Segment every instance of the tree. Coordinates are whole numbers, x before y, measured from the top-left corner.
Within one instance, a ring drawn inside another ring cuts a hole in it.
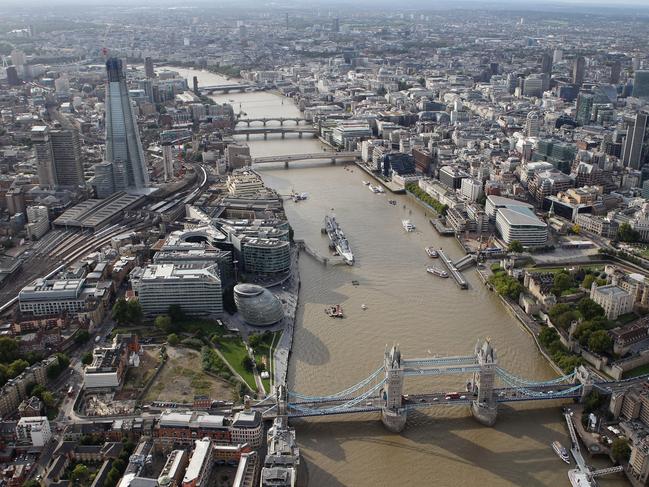
[[[627,223],[622,223],[618,230],[617,237],[620,241],[634,243],[632,242],[637,242],[640,238],[640,234],[635,230]]]
[[[611,448],[611,454],[614,460],[619,463],[628,461],[630,457],[631,450],[627,439],[621,438],[616,438],[613,442]]]
[[[178,344],[180,340],[179,339],[178,335],[177,335],[173,333],[168,335],[167,340],[170,345],[174,346]]]
[[[123,298],[119,298],[115,303],[112,310],[112,316],[115,321],[120,324],[125,324],[128,319],[128,306],[126,300]]]
[[[558,303],[551,308],[548,313],[553,324],[557,318],[564,313],[573,310],[571,306],[565,303]]]
[[[86,330],[80,330],[75,334],[74,339],[75,343],[80,344],[87,342],[89,340],[90,336],[89,332]]]
[[[22,359],[17,359],[10,363],[7,371],[10,379],[16,377],[30,365],[26,360]]]
[[[86,365],[90,365],[91,364],[93,360],[93,356],[92,352],[86,352],[82,357],[82,364]]]
[[[161,331],[169,334],[172,330],[172,320],[170,316],[166,315],[160,315],[155,318],[154,323],[155,327]]]
[[[71,480],[75,482],[79,482],[88,478],[89,472],[88,467],[83,464],[77,464],[74,468],[70,475]]]
[[[566,330],[570,327],[571,323],[579,319],[579,315],[577,311],[573,310],[570,310],[558,316],[553,322],[554,325],[563,329]]]
[[[509,251],[512,252],[520,253],[524,251],[524,248],[520,241],[516,240],[512,240],[509,245],[508,248]]]
[[[577,303],[577,308],[581,315],[585,320],[589,320],[600,317],[604,316],[605,310],[599,304],[595,303],[592,299],[588,298],[583,298]]]
[[[251,348],[255,349],[262,343],[263,339],[262,335],[258,334],[253,334],[248,337],[248,342]]]
[[[573,278],[566,272],[562,271],[555,274],[554,279],[554,283],[552,288],[552,292],[558,297],[565,291],[573,287],[574,283]]]
[[[587,274],[584,278],[582,282],[581,287],[587,290],[590,290],[593,283],[594,282],[596,282],[597,278],[595,275],[591,274]]]
[[[596,353],[601,353],[606,351],[610,349],[613,343],[611,338],[608,333],[604,330],[598,330],[591,333],[588,342],[588,348],[592,351]]]
[[[137,325],[141,324],[143,317],[143,312],[140,304],[138,300],[133,299],[128,301],[127,306],[127,319],[130,324]]]
[[[56,400],[53,394],[49,391],[43,391],[40,397],[44,404],[47,408],[51,408],[55,406],[56,402]]]
[[[549,348],[549,346],[560,338],[556,329],[551,327],[546,327],[541,330],[538,336],[539,341],[544,347]]]
[[[254,366],[254,361],[248,356],[247,356],[243,358],[241,363],[245,370],[249,372],[253,370]]]
[[[39,482],[35,480],[31,479],[26,481],[22,484],[22,487],[41,487]]]
[[[171,320],[175,322],[182,321],[185,319],[185,314],[180,304],[173,304],[169,306],[169,308],[168,313],[171,318]]]
[[[0,337],[0,361],[4,363],[8,363],[12,362],[18,358],[19,354],[19,349],[17,341],[11,338],[7,337]]]

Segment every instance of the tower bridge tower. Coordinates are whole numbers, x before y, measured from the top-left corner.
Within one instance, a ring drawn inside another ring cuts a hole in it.
[[[479,341],[476,345],[475,351],[480,370],[474,373],[472,382],[474,395],[476,393],[476,397],[471,403],[471,411],[474,417],[481,423],[488,426],[492,426],[495,422],[497,417],[497,405],[494,393],[494,386],[497,363],[496,352],[492,347],[488,338],[481,346]]]
[[[384,357],[385,383],[381,393],[381,398],[383,402],[381,416],[382,422],[389,431],[396,432],[402,431],[405,426],[407,418],[407,412],[403,406],[403,401],[402,397],[403,391],[404,371],[401,365],[401,354],[398,346],[393,346],[390,350],[386,349]]]

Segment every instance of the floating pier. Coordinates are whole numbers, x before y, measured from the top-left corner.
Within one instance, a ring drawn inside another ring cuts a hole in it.
[[[438,252],[440,259],[444,264],[451,275],[455,280],[458,285],[461,289],[468,289],[468,283],[463,276],[463,275],[457,268],[450,258],[445,254],[443,250],[439,249]]]

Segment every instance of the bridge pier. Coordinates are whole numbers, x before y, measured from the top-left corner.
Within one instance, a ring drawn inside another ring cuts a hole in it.
[[[385,379],[385,384],[381,394],[382,396],[383,406],[381,412],[381,421],[388,430],[395,433],[401,432],[405,427],[407,419],[407,411],[403,406],[403,402],[402,398],[404,377],[404,371],[401,365],[401,357],[400,352],[397,346],[393,346],[389,351],[386,349],[384,357]]]
[[[475,352],[480,366],[480,370],[474,373],[472,382],[473,392],[476,397],[471,402],[471,410],[472,414],[477,421],[487,426],[493,426],[497,418],[497,403],[494,394],[494,386],[496,367],[497,362],[495,350],[491,346],[489,340],[485,340],[481,347],[480,343],[476,344]]]
[[[299,133],[299,138],[303,138],[303,132],[299,132],[298,135]]]
[[[289,167],[289,162],[287,159],[284,163],[285,170],[286,169],[290,168]]]
[[[590,372],[582,365],[575,370],[576,374],[575,378],[577,383],[578,382],[582,384],[580,402],[583,402],[586,396],[589,395],[593,388],[593,380]]]
[[[261,122],[263,122],[263,126],[266,127],[267,123],[267,120],[265,119]]]
[[[266,132],[264,132],[264,140],[267,140],[268,133]]]
[[[250,134],[246,134],[246,140],[249,140],[250,136]]]
[[[284,139],[285,137],[285,132],[281,132],[281,138]]]

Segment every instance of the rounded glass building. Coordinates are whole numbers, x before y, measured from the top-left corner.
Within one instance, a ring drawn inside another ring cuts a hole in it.
[[[244,321],[250,325],[255,326],[269,326],[278,322],[284,317],[284,310],[279,300],[269,291],[265,288],[259,285],[243,283],[239,284],[234,287],[234,298],[236,306]]]

